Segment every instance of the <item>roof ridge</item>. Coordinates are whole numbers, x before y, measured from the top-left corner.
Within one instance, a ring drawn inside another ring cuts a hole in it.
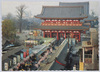
[[[43,8],[52,8],[57,7],[59,8],[64,7],[62,8],[67,7],[71,7],[69,8],[74,7],[84,7],[81,5],[79,6],[43,6]]]
[[[61,3],[89,3],[89,1],[84,1],[86,2],[58,2]]]

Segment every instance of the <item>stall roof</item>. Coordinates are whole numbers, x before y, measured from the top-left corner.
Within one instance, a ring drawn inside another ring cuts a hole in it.
[[[13,59],[13,57],[17,57],[15,55],[11,55],[9,56],[8,57],[8,58]]]
[[[20,55],[18,54],[23,53],[23,51],[19,51],[14,54]]]
[[[88,15],[88,18],[82,19],[85,21],[93,21],[98,19],[98,17],[95,17],[91,15]]]

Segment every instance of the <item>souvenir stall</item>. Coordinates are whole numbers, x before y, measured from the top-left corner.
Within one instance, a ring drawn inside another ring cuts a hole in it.
[[[12,64],[15,65],[17,64],[17,56],[15,55],[11,55],[9,56],[7,57],[11,59],[12,59]]]
[[[11,69],[12,65],[12,60],[8,58],[2,61],[2,70],[7,71],[9,70],[10,67]]]

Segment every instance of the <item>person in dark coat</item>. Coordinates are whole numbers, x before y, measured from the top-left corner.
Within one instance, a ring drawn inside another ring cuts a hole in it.
[[[52,44],[53,51],[54,50],[56,50],[54,46],[54,44]]]
[[[45,50],[41,55],[43,57],[46,52]]]

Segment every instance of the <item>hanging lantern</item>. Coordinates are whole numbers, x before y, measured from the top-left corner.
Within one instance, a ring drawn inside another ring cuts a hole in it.
[[[21,53],[20,56],[23,61],[23,53]]]
[[[23,52],[23,57],[26,58],[26,52]]]
[[[17,62],[19,63],[21,59],[21,53],[24,53],[21,51],[18,52],[14,54],[17,56]]]
[[[29,54],[29,50],[28,48],[26,54],[27,52],[27,57]]]
[[[15,56],[13,59],[13,64],[17,64],[17,60]]]
[[[23,53],[23,58],[26,58],[26,49],[21,50]]]
[[[20,60],[20,55],[17,55],[17,61],[19,64]]]
[[[2,70],[7,71],[9,70],[10,66],[9,67],[10,59],[9,58],[2,61]]]
[[[32,49],[30,47],[29,50],[29,56],[32,52]]]
[[[4,63],[4,70],[6,70],[7,72],[8,68],[8,63]]]

